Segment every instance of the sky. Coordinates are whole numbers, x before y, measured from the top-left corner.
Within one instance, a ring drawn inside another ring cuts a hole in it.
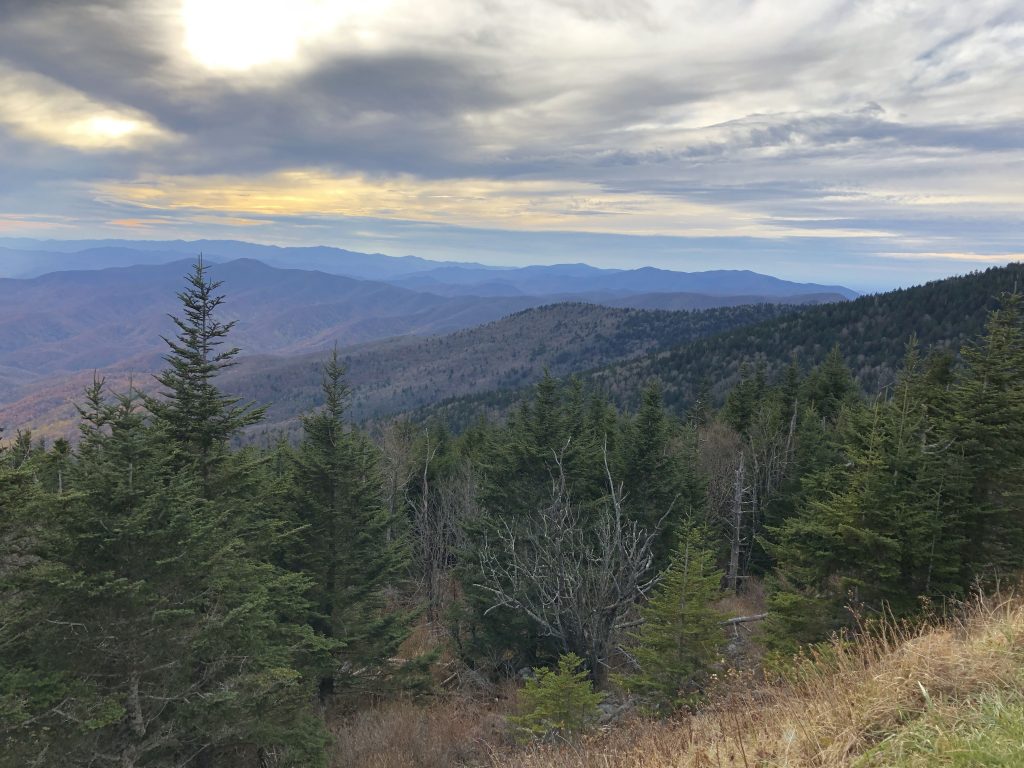
[[[0,237],[232,238],[280,245],[325,244],[356,250],[500,264],[583,262],[616,268],[649,265],[682,270],[740,268],[872,291],[1024,259],[1024,4],[1017,0],[475,0],[0,0]]]

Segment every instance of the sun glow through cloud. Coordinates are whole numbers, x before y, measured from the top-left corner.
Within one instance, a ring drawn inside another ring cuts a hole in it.
[[[476,178],[429,180],[408,175],[377,179],[358,175],[333,176],[316,171],[302,170],[249,178],[225,177],[156,177],[134,184],[106,183],[95,188],[95,194],[112,204],[136,206],[143,209],[246,214],[271,217],[338,216],[402,220],[488,229],[514,228],[529,231],[569,231],[594,233],[710,237],[726,231],[733,235],[771,238],[794,237],[886,237],[887,232],[831,226],[811,230],[785,226],[759,214],[662,195],[615,192],[592,183],[563,181],[502,181]]]
[[[343,25],[363,23],[387,11],[388,0],[183,0],[181,7],[181,23],[184,33],[184,48],[196,61],[211,70],[240,71],[271,64],[286,65],[295,63],[304,47],[329,38]]]
[[[18,71],[0,64],[0,101],[3,105],[0,115],[0,123],[5,123],[20,135],[82,150],[93,150],[127,148],[152,140],[165,140],[170,138],[170,134],[137,110],[100,103],[73,89],[59,84],[42,75]]]
[[[1024,77],[1024,7],[1016,0],[940,4],[903,0],[796,0],[792,3],[649,0],[486,0],[120,0],[5,3],[0,0],[0,206],[21,231],[49,235],[58,216],[81,222],[82,234],[246,237],[257,230],[265,239],[475,259],[482,249],[506,262],[603,258],[607,266],[670,265],[690,254],[687,268],[754,265],[758,254],[805,277],[862,280],[862,272],[909,280],[1012,258],[1023,249],[1024,102],[1018,85]]]

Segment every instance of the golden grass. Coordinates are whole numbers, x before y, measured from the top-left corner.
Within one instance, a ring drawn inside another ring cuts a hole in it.
[[[968,711],[986,697],[1019,691],[1024,680],[1024,600],[1016,597],[976,600],[958,616],[918,630],[889,625],[863,643],[835,643],[817,656],[797,664],[788,682],[769,685],[735,677],[716,705],[698,715],[671,722],[636,721],[624,723],[573,745],[545,745],[494,754],[491,764],[495,768],[716,768],[728,766],[795,768],[826,766],[852,766],[873,747],[899,735],[941,708]]]
[[[406,701],[391,702],[358,713],[337,723],[332,729],[333,743],[330,758],[331,768],[451,768],[455,766],[482,766],[489,762],[491,753],[506,744],[506,716],[509,710],[508,700],[496,697],[485,701],[456,697],[433,702],[429,707]]]

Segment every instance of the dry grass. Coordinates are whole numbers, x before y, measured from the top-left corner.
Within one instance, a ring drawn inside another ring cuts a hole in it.
[[[503,700],[483,702],[466,699],[434,701],[429,707],[410,702],[394,702],[364,711],[335,725],[332,729],[333,745],[330,764],[335,768],[449,768],[467,765],[487,765],[492,751],[500,747],[504,741],[506,705]]]
[[[1020,691],[1024,675],[1024,600],[1015,597],[975,601],[958,617],[919,631],[892,626],[861,644],[838,643],[798,665],[788,683],[767,685],[737,678],[713,709],[672,723],[628,722],[574,745],[542,746],[495,755],[492,764],[495,768],[670,768],[744,766],[808,767],[815,766],[853,766],[878,744],[889,745],[927,721],[948,722],[935,714],[941,710],[963,713],[960,722],[984,701]],[[947,764],[934,755],[921,764]],[[863,763],[872,765],[895,764],[891,761]]]
[[[727,675],[715,697],[716,704],[700,714],[666,722],[635,720],[621,722],[574,744],[517,747],[508,736],[506,717],[514,705],[514,686],[477,692],[475,698],[450,694],[429,703],[392,702],[334,721],[331,766],[378,768],[446,768],[460,766],[507,768],[706,768],[744,767],[803,768],[834,766],[855,768],[1004,765],[1024,765],[1024,664],[1024,597],[978,599],[954,617],[920,629],[889,625],[863,643],[836,643],[794,666],[787,682],[769,684],[744,674]],[[438,642],[437,629],[423,626],[410,639],[406,652],[427,650]],[[755,597],[722,607],[739,612],[756,610],[760,603]]]

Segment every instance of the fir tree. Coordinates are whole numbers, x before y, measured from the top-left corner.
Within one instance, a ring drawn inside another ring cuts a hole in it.
[[[556,669],[540,668],[535,670],[534,677],[528,680],[519,694],[521,714],[511,718],[513,723],[523,729],[526,734],[535,737],[558,736],[564,738],[579,734],[595,724],[600,714],[598,706],[605,698],[605,694],[593,690],[587,671],[582,668],[583,660],[573,652],[559,657]]]
[[[621,465],[617,475],[623,479],[625,502],[631,518],[636,520],[648,531],[659,531],[653,549],[655,570],[661,570],[666,567],[676,544],[681,521],[700,505],[702,495],[696,476],[696,441],[692,430],[677,434],[663,406],[660,386],[656,381],[645,389],[639,411],[626,428],[621,450]]]
[[[317,632],[340,643],[334,664],[321,671],[321,693],[325,695],[345,688],[379,686],[380,674],[388,672],[387,664],[409,632],[410,615],[384,611],[384,589],[395,583],[409,563],[404,519],[384,505],[376,450],[365,435],[345,426],[345,408],[348,390],[336,350],[325,364],[323,379],[324,407],[303,417],[304,438],[294,455],[293,482],[300,531],[292,559],[293,567],[313,580],[309,595],[315,608],[310,622]]]
[[[302,610],[304,580],[252,559],[239,544],[239,525],[226,506],[202,497],[199,473],[182,469],[164,424],[148,425],[133,391],[107,403],[99,382],[89,389],[83,410],[82,441],[64,494],[45,496],[34,503],[40,524],[34,539],[34,557],[22,567],[4,573],[0,587],[7,616],[0,633],[15,681],[26,687],[19,700],[4,702],[15,723],[7,733],[9,751],[17,763],[94,766],[253,765],[272,750],[288,765],[322,765],[325,733],[308,703],[310,684],[298,669],[304,657],[317,655],[319,645],[309,630],[283,619]]]
[[[722,617],[712,604],[720,593],[722,572],[716,568],[714,554],[694,529],[690,528],[683,533],[671,562],[650,600],[641,610],[642,626],[632,636],[629,652],[639,667],[639,672],[621,678],[626,689],[639,696],[655,711],[669,711],[687,703],[692,703],[708,668],[716,658],[724,638],[721,623]]]
[[[842,356],[838,343],[831,350],[824,361],[812,371],[804,381],[801,390],[800,396],[803,401],[814,406],[820,416],[830,423],[835,423],[844,405],[855,402],[860,396],[860,390]]]
[[[1024,319],[1021,295],[1004,293],[999,308],[990,314],[984,337],[963,347],[964,366],[951,390],[950,435],[962,455],[962,462],[970,471],[970,507],[965,522],[968,538],[967,559],[974,574],[990,576],[999,572],[1018,568],[1024,561],[1024,441]]]
[[[174,339],[163,338],[171,351],[164,358],[169,367],[155,377],[163,389],[160,397],[147,397],[145,401],[149,411],[166,426],[169,436],[182,446],[184,455],[192,458],[199,468],[208,493],[212,471],[225,454],[228,439],[241,429],[259,421],[265,409],[240,406],[238,398],[222,394],[214,383],[216,375],[231,364],[240,350],[234,347],[222,349],[225,339],[234,326],[235,322],[221,323],[215,315],[225,298],[217,292],[222,283],[208,278],[208,269],[200,255],[188,276],[186,289],[178,294],[184,317],[170,316],[178,330]]]
[[[846,607],[875,614],[886,612],[902,616],[916,611],[921,597],[935,598],[961,590],[964,483],[963,465],[942,436],[941,424],[929,416],[924,397],[926,389],[917,348],[911,344],[899,380],[891,395],[869,407],[847,408],[842,423],[842,459],[819,475],[818,490],[802,509],[774,531],[777,543],[769,547],[778,561],[777,592],[771,599],[770,633],[806,642],[822,638],[804,636],[851,622],[852,617],[843,613]]]

